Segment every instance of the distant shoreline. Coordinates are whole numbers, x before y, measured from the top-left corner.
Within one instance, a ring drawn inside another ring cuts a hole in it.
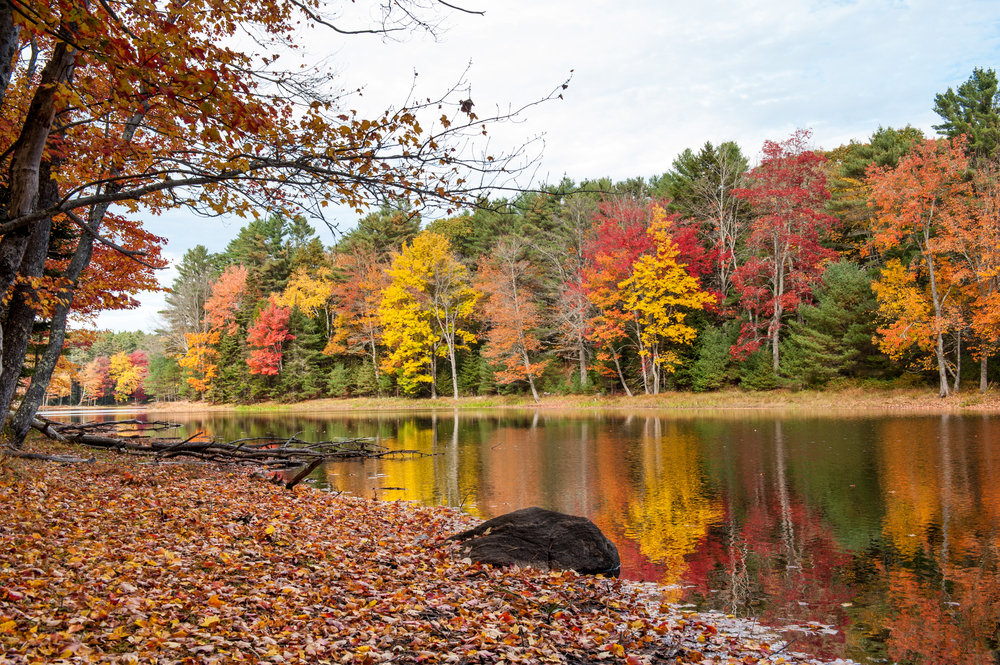
[[[983,395],[976,388],[940,399],[931,388],[872,389],[852,387],[843,389],[794,391],[746,392],[738,390],[704,393],[678,392],[634,396],[556,395],[544,396],[537,406],[529,396],[495,396],[427,399],[423,398],[327,398],[288,403],[270,401],[251,404],[216,404],[198,401],[163,402],[134,405],[89,407],[44,407],[43,411],[84,410],[88,412],[143,411],[160,413],[167,412],[328,412],[370,410],[390,410],[394,411],[444,409],[473,410],[479,409],[610,410],[634,409],[701,410],[755,409],[863,411],[910,410],[945,412],[1000,412],[1000,393],[992,388]]]

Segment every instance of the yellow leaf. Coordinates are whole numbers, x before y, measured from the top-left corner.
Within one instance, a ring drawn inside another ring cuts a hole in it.
[[[209,598],[208,603],[211,606],[217,608],[224,606],[225,603],[216,595],[214,595]]]
[[[209,615],[199,624],[201,628],[202,627],[209,627],[213,626],[218,623],[220,619],[217,615]]]

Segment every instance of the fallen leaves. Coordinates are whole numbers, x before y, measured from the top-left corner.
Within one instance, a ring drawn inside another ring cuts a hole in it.
[[[0,664],[49,662],[252,663],[365,663],[620,662],[777,662],[778,638],[738,626],[727,631],[723,615],[693,615],[656,602],[657,587],[600,578],[518,569],[500,569],[462,562],[447,536],[473,526],[474,519],[455,510],[337,496],[302,487],[289,492],[245,475],[183,465],[151,465],[121,457],[92,465],[68,467],[23,461],[21,474],[0,476],[0,635]],[[797,658],[782,652],[787,663]]]

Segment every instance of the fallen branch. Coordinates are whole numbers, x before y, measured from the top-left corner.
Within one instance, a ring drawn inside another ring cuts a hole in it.
[[[180,425],[164,422],[147,422],[135,420],[68,424],[56,422],[39,416],[33,426],[45,435],[63,442],[78,443],[89,447],[115,450],[122,453],[153,455],[160,461],[182,456],[221,464],[239,464],[265,467],[274,470],[302,467],[309,470],[301,477],[294,478],[286,485],[293,486],[322,463],[329,460],[359,458],[366,459],[403,456],[428,456],[428,453],[414,450],[391,450],[378,444],[372,438],[359,438],[336,441],[308,442],[298,438],[299,433],[287,438],[269,437],[251,437],[228,442],[217,441],[212,438],[200,439],[205,435],[201,431],[183,440],[176,437],[148,436],[147,432],[157,432]]]
[[[47,455],[20,451],[8,448],[0,450],[0,456],[5,456],[23,459],[48,461],[67,464],[76,463],[96,463],[96,457],[82,458],[60,455]]]

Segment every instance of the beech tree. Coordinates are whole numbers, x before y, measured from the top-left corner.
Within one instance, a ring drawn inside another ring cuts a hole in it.
[[[822,274],[824,263],[837,255],[819,244],[836,220],[822,211],[830,195],[826,188],[826,177],[821,168],[823,157],[808,149],[806,144],[812,134],[807,130],[798,130],[784,142],[765,141],[762,162],[748,174],[748,187],[735,190],[736,195],[751,204],[754,216],[746,248],[751,256],[733,273],[733,282],[748,320],[743,323],[740,337],[733,351],[735,357],[745,357],[766,343],[770,345],[773,372],[778,375],[780,362],[780,334],[785,316],[794,313],[800,304],[809,300],[811,289]]]
[[[482,154],[465,142],[516,113],[479,118],[456,90],[400,105],[372,118],[359,116],[348,98],[323,86],[329,78],[322,67],[277,66],[278,58],[294,48],[303,26],[324,27],[340,34],[390,34],[415,28],[434,31],[439,10],[451,5],[433,0],[408,0],[384,4],[377,25],[346,28],[333,17],[338,7],[325,3],[242,2],[235,14],[230,0],[183,2],[77,3],[62,1],[3,0],[0,4],[0,64],[3,111],[1,133],[5,202],[0,221],[0,295],[7,299],[17,283],[30,284],[41,272],[54,224],[72,225],[78,234],[76,253],[63,275],[67,309],[82,274],[72,266],[86,265],[97,241],[153,268],[161,264],[142,241],[118,243],[102,234],[110,204],[120,204],[130,214],[181,205],[204,214],[253,214],[256,209],[279,210],[290,217],[304,212],[322,221],[324,207],[333,202],[358,209],[405,197],[419,207],[437,203],[449,209],[518,173],[527,156],[523,148],[504,154]],[[9,308],[2,322],[4,342],[0,408],[7,412],[18,376],[8,368],[21,366],[23,333],[39,313],[30,308]],[[230,46],[249,33],[262,53],[242,52]],[[29,41],[36,47],[41,69],[17,56]]]

